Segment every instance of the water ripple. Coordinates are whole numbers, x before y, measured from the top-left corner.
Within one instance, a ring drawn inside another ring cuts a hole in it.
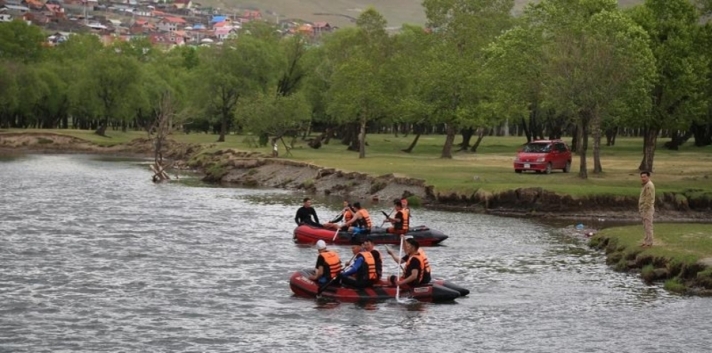
[[[271,352],[346,351],[366,347],[389,352],[460,352],[708,352],[710,299],[681,297],[668,294],[658,286],[646,286],[633,275],[611,272],[600,253],[545,226],[526,220],[415,210],[413,224],[425,224],[451,235],[443,246],[426,249],[436,277],[444,277],[471,289],[471,295],[452,304],[340,303],[294,298],[288,286],[288,276],[296,269],[314,266],[315,248],[292,244],[293,215],[300,197],[284,191],[186,187],[180,184],[153,185],[144,164],[102,161],[86,156],[47,156],[43,154],[0,163],[0,352],[101,352],[105,351],[150,352]],[[317,210],[325,217],[337,213],[336,203],[329,205],[316,203]],[[395,263],[386,262],[384,272],[396,273]],[[334,247],[344,255],[349,247]]]

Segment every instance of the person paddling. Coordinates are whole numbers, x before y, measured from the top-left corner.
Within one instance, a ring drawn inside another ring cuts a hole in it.
[[[343,225],[348,227],[348,231],[353,233],[354,235],[359,234],[366,234],[370,233],[372,227],[372,223],[371,218],[367,210],[361,206],[360,202],[354,202],[353,207],[356,211],[354,217]]]
[[[356,211],[348,200],[343,200],[344,207],[342,211],[339,215],[329,222],[323,225],[326,229],[338,230],[337,229],[343,230],[347,230],[348,226],[341,226],[340,228],[338,223],[342,221],[349,222],[353,218]]]
[[[318,252],[318,256],[315,268],[315,273],[309,277],[310,280],[315,281],[321,285],[328,283],[342,272],[343,268],[339,255],[334,251],[328,250],[324,241],[325,240],[319,240],[316,244]],[[338,284],[338,279],[330,283],[334,284]]]
[[[409,229],[409,218],[408,211],[404,208],[401,200],[395,200],[394,202],[396,214],[392,218],[390,217],[386,218],[386,221],[392,223],[392,227],[387,228],[386,232],[393,234],[399,234],[401,235],[407,233]]]
[[[429,283],[431,279],[430,267],[428,261],[423,252],[420,251],[419,243],[414,238],[409,238],[405,240],[405,248],[406,254],[402,259],[398,259],[391,249],[387,247],[387,251],[396,262],[400,265],[401,262],[405,262],[406,266],[403,277],[399,278],[395,276],[390,276],[390,282],[395,285],[402,285],[407,284],[411,286],[416,286]]]
[[[371,287],[377,279],[376,264],[371,252],[363,249],[363,240],[359,239],[354,239],[352,242],[352,251],[355,256],[353,263],[342,272],[341,277],[342,284],[356,288],[362,288]]]
[[[365,251],[369,251],[373,257],[375,262],[377,278],[376,278],[375,282],[379,282],[382,277],[382,257],[380,251],[374,248],[373,241],[368,237],[366,237],[363,243],[363,247]]]

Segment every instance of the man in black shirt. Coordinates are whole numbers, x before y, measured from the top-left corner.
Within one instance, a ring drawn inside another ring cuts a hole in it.
[[[323,227],[319,222],[316,212],[311,206],[311,202],[310,198],[305,198],[303,201],[303,206],[297,210],[295,218],[295,222],[299,225],[305,224],[310,225],[316,227]]]

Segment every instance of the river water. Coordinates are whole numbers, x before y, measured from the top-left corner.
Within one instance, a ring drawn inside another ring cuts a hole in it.
[[[427,249],[434,274],[471,289],[472,294],[451,304],[340,304],[293,297],[287,280],[295,270],[314,266],[316,249],[292,243],[293,216],[302,195],[279,190],[200,187],[186,183],[152,184],[146,164],[78,155],[35,155],[0,160],[0,352],[339,352],[368,350],[391,352],[709,352],[711,339],[712,299],[670,295],[658,286],[645,286],[636,276],[614,272],[605,265],[604,254],[588,249],[582,240],[562,235],[550,227],[532,221],[472,214],[414,210],[413,224],[427,224],[452,236],[441,246]],[[316,200],[315,207],[324,220],[337,213],[338,200]],[[384,273],[395,272],[394,263],[385,263]],[[348,247],[338,247],[343,259],[349,252]],[[387,206],[370,206],[375,212]]]

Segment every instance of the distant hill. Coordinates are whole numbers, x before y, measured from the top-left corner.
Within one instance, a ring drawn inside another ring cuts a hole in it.
[[[425,24],[426,18],[422,6],[422,0],[202,0],[197,1],[204,5],[214,6],[226,9],[238,7],[243,8],[252,8],[262,10],[266,18],[272,20],[291,18],[300,19],[312,22],[324,21],[337,26],[350,26],[363,9],[372,6],[382,14],[387,19],[389,27],[400,27],[403,23]],[[538,2],[538,0],[515,0],[515,12],[520,12],[525,4],[531,2]],[[623,7],[644,2],[642,0],[618,0],[619,4]]]

